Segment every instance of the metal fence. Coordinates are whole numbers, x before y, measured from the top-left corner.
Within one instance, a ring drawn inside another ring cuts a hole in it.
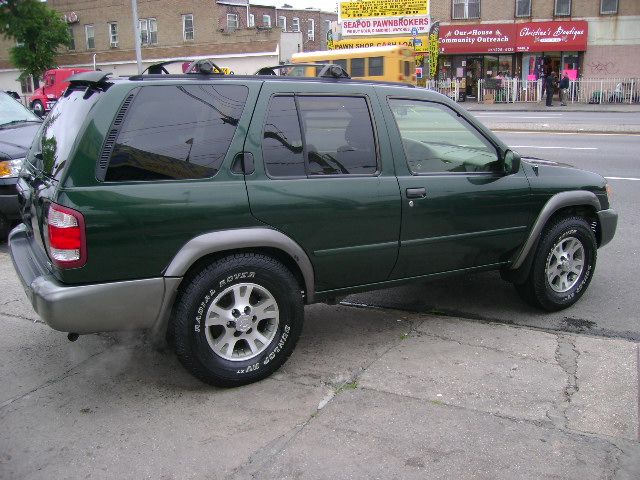
[[[570,82],[567,97],[567,103],[582,103],[603,104],[612,103],[627,104],[640,103],[640,79],[594,79],[584,78]],[[538,102],[544,101],[545,92],[542,80],[525,81],[518,79],[478,80],[476,102],[495,103]],[[426,82],[426,88],[437,91],[457,101],[466,101],[465,89],[459,79],[448,79],[446,80],[430,80]],[[554,95],[559,95],[559,90],[555,89]]]

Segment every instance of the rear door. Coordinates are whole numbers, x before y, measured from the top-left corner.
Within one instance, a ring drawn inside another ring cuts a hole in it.
[[[317,291],[322,292],[351,286],[380,282],[387,279],[396,261],[400,226],[400,195],[395,175],[387,133],[381,118],[381,110],[372,88],[360,85],[333,85],[329,95],[326,84],[311,82],[265,82],[258,100],[245,147],[255,158],[255,172],[246,178],[251,211],[260,221],[281,231],[298,243],[308,254],[315,268]]]

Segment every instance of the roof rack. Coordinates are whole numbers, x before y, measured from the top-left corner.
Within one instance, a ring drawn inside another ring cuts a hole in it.
[[[254,75],[277,76],[287,76],[287,70],[291,68],[300,67],[314,67],[320,70],[319,71],[316,77],[329,78],[343,78],[350,79],[351,77],[342,66],[336,64],[318,63],[287,63],[274,66],[261,67]]]

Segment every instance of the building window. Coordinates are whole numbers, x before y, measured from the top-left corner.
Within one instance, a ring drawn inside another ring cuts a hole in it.
[[[571,0],[555,0],[555,11],[554,15],[557,16],[570,16],[571,14]]]
[[[272,28],[271,27],[271,19],[270,15],[263,15],[262,19],[262,23],[264,27]]]
[[[109,22],[108,25],[109,30],[110,48],[117,48],[118,46],[118,27],[117,22]]]
[[[516,0],[516,17],[530,17],[531,15],[531,0]]]
[[[139,26],[141,38],[141,45],[153,45],[157,44],[157,22],[155,18],[144,18],[139,20]]]
[[[617,14],[618,12],[618,0],[601,0],[600,9],[600,13],[603,14]]]
[[[453,0],[453,8],[452,17],[455,19],[467,19],[480,18],[480,0]]]
[[[237,14],[227,14],[227,28],[230,30],[234,30],[238,29],[239,25],[239,19]]]
[[[277,20],[277,26],[283,30],[284,31],[286,31],[286,17],[284,16],[279,16]]]
[[[299,32],[300,30],[300,21],[298,17],[293,17],[292,22],[292,31],[295,32]]]
[[[68,26],[69,42],[68,46],[68,50],[73,51],[76,49],[75,42],[74,34],[74,30],[72,26]]]
[[[194,31],[193,14],[182,15],[183,31],[183,40],[186,41],[194,40]]]
[[[249,22],[248,26],[251,27],[255,27],[255,15],[253,14],[249,14]]]
[[[308,40],[313,41],[315,37],[315,23],[314,19],[309,19],[308,22],[308,29],[307,34]]]
[[[87,49],[95,49],[95,36],[94,25],[85,25],[85,27],[86,45]]]

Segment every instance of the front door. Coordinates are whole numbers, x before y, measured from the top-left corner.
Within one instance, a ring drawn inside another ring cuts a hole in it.
[[[391,278],[400,278],[479,268],[495,268],[507,261],[524,239],[530,219],[530,188],[524,172],[505,174],[496,146],[448,105],[427,101],[387,98],[389,124],[396,127],[399,140],[393,146],[402,198],[402,226],[400,255]]]
[[[384,281],[390,275],[397,257],[400,226],[400,193],[395,175],[387,133],[383,123],[373,121],[381,118],[382,112],[372,87],[352,84],[335,85],[330,96],[314,82],[281,82],[264,83],[244,148],[255,158],[255,172],[245,176],[252,214],[262,222],[286,234],[304,249],[314,265],[317,292],[327,292],[341,288]]]

